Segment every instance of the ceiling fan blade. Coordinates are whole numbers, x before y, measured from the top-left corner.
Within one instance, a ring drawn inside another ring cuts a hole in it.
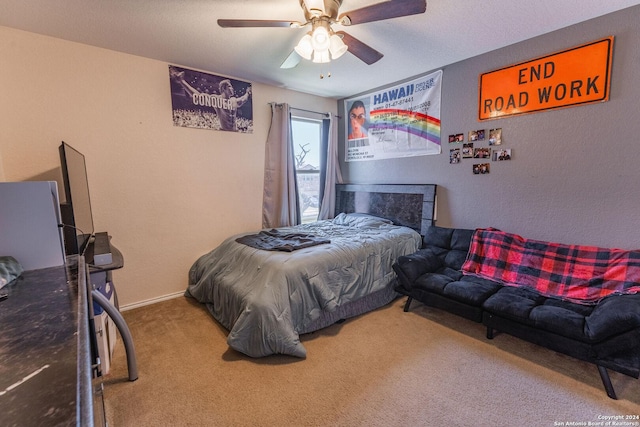
[[[291,27],[291,26],[299,23],[292,21],[270,20],[250,20],[228,19],[218,19],[218,26],[225,28],[238,28],[261,27]]]
[[[301,60],[301,56],[294,51],[296,50],[292,50],[291,52],[281,65],[280,68],[285,69],[293,68],[297,66]]]
[[[426,0],[390,0],[340,14],[338,21],[343,25],[353,25],[382,20],[423,13],[426,11]]]
[[[381,59],[384,55],[376,50],[357,39],[347,33],[343,31],[337,31],[336,34],[342,36],[343,41],[348,47],[348,52],[349,52],[367,64],[370,65],[376,62]]]

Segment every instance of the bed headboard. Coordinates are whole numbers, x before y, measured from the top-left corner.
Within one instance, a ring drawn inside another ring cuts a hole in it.
[[[367,213],[392,220],[395,224],[409,227],[417,231],[424,236],[428,227],[434,224],[436,217],[436,191],[437,185],[433,184],[336,184],[336,203],[335,214],[344,213]]]

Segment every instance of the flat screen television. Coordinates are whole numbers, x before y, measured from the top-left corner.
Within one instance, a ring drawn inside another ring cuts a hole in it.
[[[91,206],[85,159],[84,155],[63,141],[59,148],[61,167],[66,199],[66,203],[60,205],[63,223],[65,230],[65,251],[67,255],[83,254],[94,235],[94,227]]]

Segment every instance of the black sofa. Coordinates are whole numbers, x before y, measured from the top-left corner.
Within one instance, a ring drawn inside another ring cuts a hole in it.
[[[631,294],[608,296],[595,305],[578,304],[555,298],[546,297],[528,288],[509,286],[493,281],[462,273],[461,268],[467,256],[473,235],[475,230],[446,228],[431,226],[424,237],[422,249],[413,254],[401,257],[392,265],[398,277],[397,291],[409,297],[403,310],[408,311],[412,300],[416,299],[426,305],[445,310],[487,326],[487,339],[493,339],[495,331],[500,331],[596,365],[608,396],[617,399],[607,368],[635,378],[640,377],[640,294]]]

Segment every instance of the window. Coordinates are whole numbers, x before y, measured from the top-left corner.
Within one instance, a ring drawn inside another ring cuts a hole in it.
[[[320,172],[320,152],[322,133],[322,121],[312,119],[296,117],[291,117],[292,133],[292,139],[294,147],[296,171],[296,176],[298,187],[298,193],[302,223],[309,223],[317,220],[319,208]]]

